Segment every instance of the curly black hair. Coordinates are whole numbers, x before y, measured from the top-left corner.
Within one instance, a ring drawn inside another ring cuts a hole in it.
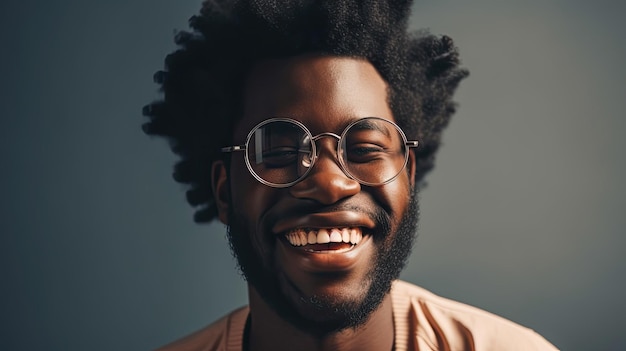
[[[142,126],[146,134],[166,137],[180,160],[176,163],[173,176],[176,181],[188,185],[187,201],[196,208],[195,222],[209,222],[217,215],[210,182],[212,161],[225,157],[220,151],[221,147],[232,144],[232,129],[241,116],[242,86],[253,65],[261,60],[294,56],[309,53],[360,58],[370,61],[389,85],[389,103],[397,123],[405,132],[408,138],[418,140],[416,182],[421,182],[427,172],[433,168],[435,154],[440,144],[441,134],[456,109],[452,96],[459,83],[469,73],[459,67],[458,53],[449,36],[437,37],[425,31],[411,33],[407,31],[411,0],[380,0],[376,1],[348,0],[208,0],[203,3],[200,13],[189,20],[191,31],[181,31],[174,37],[179,49],[165,57],[165,70],[155,73],[154,79],[161,87],[163,98],[144,106],[143,114],[150,119]]]

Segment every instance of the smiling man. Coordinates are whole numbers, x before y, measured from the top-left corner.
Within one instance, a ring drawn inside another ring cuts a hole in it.
[[[426,33],[406,33],[410,1],[206,1],[199,15],[190,20],[192,31],[179,33],[176,40],[181,48],[166,59],[166,70],[155,75],[165,97],[147,106],[144,112],[151,119],[144,127],[147,134],[167,137],[181,160],[176,164],[175,179],[190,186],[187,197],[191,205],[197,206],[196,221],[207,222],[217,218],[227,225],[231,247],[249,287],[249,306],[237,310],[205,328],[164,348],[168,350],[550,350],[556,349],[531,330],[478,309],[433,295],[422,288],[396,280],[409,255],[415,238],[418,214],[417,194],[425,174],[432,168],[442,131],[454,111],[452,94],[467,72],[458,68],[458,56],[449,37],[438,38]]]

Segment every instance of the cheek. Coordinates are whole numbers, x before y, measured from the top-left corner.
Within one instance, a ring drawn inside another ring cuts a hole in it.
[[[404,173],[390,183],[374,189],[375,195],[379,202],[385,209],[392,219],[395,225],[398,223],[407,209],[409,204],[411,193],[411,187],[408,176],[408,175]]]
[[[277,191],[260,183],[251,175],[243,161],[239,161],[233,160],[231,167],[231,211],[235,213],[237,219],[245,222],[240,224],[245,225],[249,232],[250,238],[259,251],[265,251],[264,247],[269,243],[266,242],[269,235],[264,233],[263,222],[263,216],[272,206],[276,202]]]
[[[233,160],[231,164],[230,174],[231,184],[231,189],[232,211],[236,212],[241,217],[248,219],[252,219],[256,218],[263,207],[264,196],[259,196],[262,191],[264,186],[257,181],[249,172],[243,160]]]

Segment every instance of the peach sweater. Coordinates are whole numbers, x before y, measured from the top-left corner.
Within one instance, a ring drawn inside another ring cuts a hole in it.
[[[552,351],[558,349],[532,330],[490,313],[468,305],[440,297],[420,287],[401,281],[394,281],[391,292],[395,328],[394,351],[420,350],[455,351],[475,350],[480,351]],[[159,350],[160,351],[241,351],[244,328],[249,312],[248,307],[242,307],[204,328]]]

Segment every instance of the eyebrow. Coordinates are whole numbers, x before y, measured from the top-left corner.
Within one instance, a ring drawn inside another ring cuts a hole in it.
[[[373,130],[378,131],[386,135],[387,137],[391,138],[388,128],[382,128],[379,124],[374,121],[365,119],[360,121],[356,124],[349,128],[352,130]]]

